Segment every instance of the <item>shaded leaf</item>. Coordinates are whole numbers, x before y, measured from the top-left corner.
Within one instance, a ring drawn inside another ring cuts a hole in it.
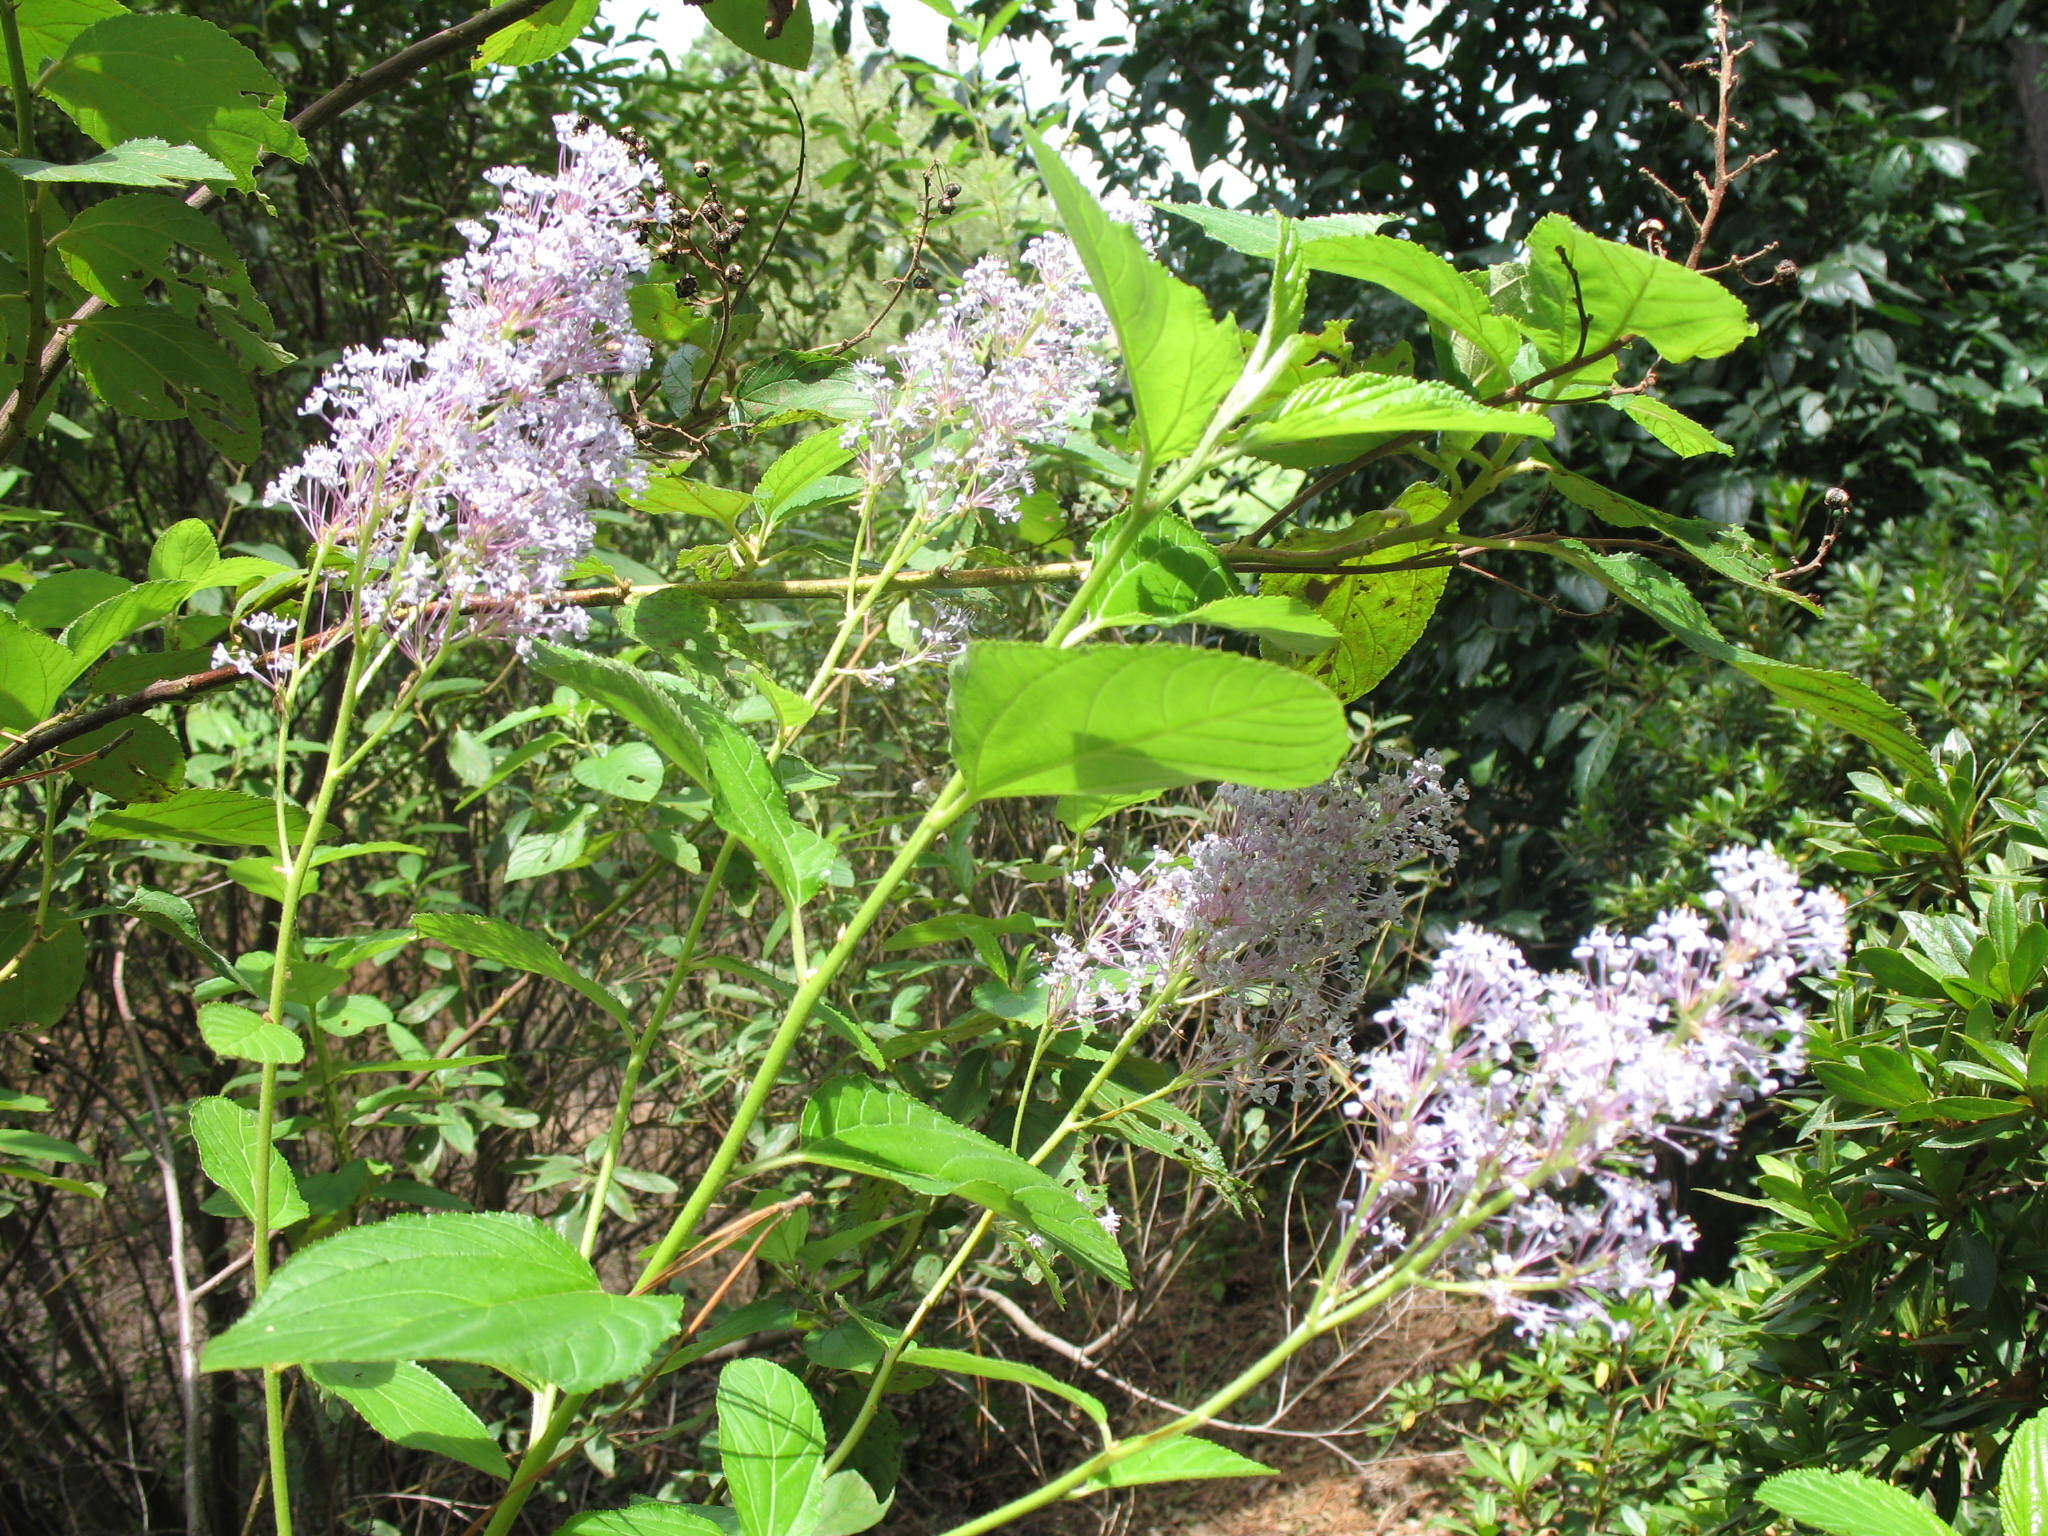
[[[71,344],[72,358],[92,391],[114,409],[147,420],[189,419],[204,438],[231,459],[245,464],[258,454],[259,436],[255,398],[244,373],[218,342],[194,323],[163,306],[133,305],[99,310],[74,329]]]

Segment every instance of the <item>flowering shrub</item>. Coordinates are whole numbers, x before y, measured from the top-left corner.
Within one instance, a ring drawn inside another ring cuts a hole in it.
[[[137,1043],[137,1152],[161,1177],[187,1518],[207,1502],[198,1460],[205,1378],[247,1374],[260,1398],[262,1497],[279,1532],[322,1495],[331,1437],[310,1404],[353,1416],[482,1531],[843,1536],[883,1521],[902,1475],[890,1397],[934,1374],[1020,1385],[1071,1407],[1098,1431],[1072,1464],[951,1528],[973,1536],[1073,1495],[1265,1469],[1197,1433],[1309,1350],[1416,1287],[1480,1292],[1534,1332],[1662,1286],[1655,1250],[1686,1239],[1648,1172],[1654,1152],[1717,1142],[1800,1062],[1799,982],[1841,961],[1842,908],[1771,853],[1722,855],[1712,894],[1632,940],[1596,932],[1573,973],[1541,976],[1499,938],[1461,932],[1406,994],[1374,1013],[1419,886],[1452,866],[1461,792],[1430,755],[1369,773],[1347,708],[1399,663],[1456,575],[1503,551],[1553,557],[1702,650],[1864,738],[1911,776],[1933,767],[1894,709],[1848,677],[1785,666],[1728,642],[1657,554],[1781,597],[1785,580],[1741,533],[1642,508],[1564,465],[1560,419],[1619,409],[1680,452],[1711,451],[1712,435],[1651,392],[1657,368],[1728,353],[1753,329],[1733,292],[1691,266],[1545,218],[1520,261],[1472,275],[1364,220],[1170,209],[1272,271],[1260,329],[1221,318],[1161,261],[1145,217],[1105,209],[1042,140],[1028,141],[1063,230],[975,263],[898,347],[776,356],[739,378],[753,219],[699,162],[694,202],[663,186],[640,144],[563,116],[556,172],[496,171],[499,207],[447,269],[439,337],[347,352],[306,403],[329,433],[270,487],[311,547],[301,562],[223,551],[196,519],[161,533],[144,583],[41,573],[2,625],[6,789],[19,800],[0,987],[9,1018],[51,1028],[75,1008],[89,947],[112,943],[111,1007],[139,1040],[125,946],[145,929],[179,949],[155,982],[208,1054],[168,1102]],[[1199,1402],[1127,1425],[1087,1390],[1021,1361],[934,1341],[975,1297],[1133,1289],[1148,1251],[1111,1186],[1143,1156],[1236,1195],[1215,1108],[1281,1106],[1355,1144],[1346,1204],[1314,1233],[1318,1275],[1275,1336]],[[1360,356],[1341,326],[1302,327],[1312,271],[1377,286],[1421,311],[1441,341],[1433,371],[1405,347]],[[7,1176],[79,1200],[109,1192],[58,1167],[124,1155],[9,1126]],[[1195,786],[1196,835],[1130,865],[1076,851]],[[1622,533],[1487,527],[1487,499],[1527,475]],[[1344,527],[1289,529],[1338,478],[1398,469],[1382,508]],[[710,533],[660,572],[596,538],[601,527],[675,518]],[[931,287],[924,231],[957,197],[936,166],[891,304]],[[192,1239],[180,1176],[196,1162],[235,1255]],[[570,1455],[623,1482],[644,1449],[658,1501],[568,1480]],[[1244,476],[1286,486],[1270,515],[1210,514]],[[1049,802],[1069,841],[1027,860],[1014,827]],[[171,704],[229,752],[189,752],[149,712]],[[804,427],[758,474],[727,443]],[[94,390],[111,387],[82,321],[68,342]],[[251,673],[271,683],[240,717],[220,701]],[[467,1164],[480,1211],[431,1182]],[[272,106],[248,107],[286,151],[299,141]],[[715,1442],[672,1445],[678,1423],[715,1423]]]

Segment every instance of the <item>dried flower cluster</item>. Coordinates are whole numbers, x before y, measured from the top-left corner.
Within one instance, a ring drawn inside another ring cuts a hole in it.
[[[893,349],[898,376],[871,360],[854,365],[872,404],[870,415],[847,426],[845,443],[859,450],[858,473],[872,486],[903,483],[915,509],[931,524],[971,512],[1010,521],[1034,484],[1029,465],[1031,445],[1058,442],[1090,416],[1111,370],[1108,321],[1069,239],[1051,234],[1032,241],[1023,255],[1038,281],[1024,283],[999,258],[985,258],[966,271],[957,290],[940,299],[937,314]]]
[[[1055,1010],[1098,1023],[1133,1018],[1167,987],[1175,990],[1168,1003],[1206,999],[1209,1017],[1197,1046],[1200,1065],[1256,1096],[1272,1099],[1283,1082],[1300,1090],[1353,1060],[1350,1040],[1368,980],[1364,954],[1401,912],[1398,872],[1420,860],[1455,861],[1450,831],[1464,789],[1445,786],[1441,764],[1431,754],[1366,781],[1362,769],[1342,773],[1325,785],[1302,791],[1222,790],[1218,826],[1178,858],[1160,857],[1144,870],[1114,869],[1111,893],[1082,944],[1062,939],[1052,970]]]
[[[635,226],[667,215],[654,166],[602,130],[564,115],[554,120],[562,154],[554,176],[506,166],[486,173],[501,199],[488,224],[459,225],[469,249],[443,269],[450,314],[432,345],[392,339],[376,349],[354,348],[326,373],[301,410],[326,418],[331,434],[270,486],[269,498],[294,510],[311,533],[351,555],[366,553],[375,576],[361,596],[372,622],[404,622],[415,645],[430,646],[449,633],[451,604],[468,632],[515,636],[581,630],[584,614],[546,601],[592,544],[591,503],[633,474],[633,440],[608,398],[605,377],[637,373],[649,359],[627,308],[629,279],[649,265]]]
[[[1771,850],[1728,849],[1711,860],[1716,887],[1698,911],[1667,911],[1639,938],[1597,930],[1574,951],[1581,970],[1538,975],[1509,941],[1467,926],[1439,954],[1432,977],[1377,1016],[1388,1041],[1359,1062],[1356,1098],[1345,1108],[1360,1132],[1358,1212],[1368,1265],[1428,1243],[1471,1217],[1492,1213],[1452,1260],[1458,1273],[1528,1334],[1606,1314],[1600,1297],[1669,1289],[1656,1250],[1693,1241],[1691,1224],[1669,1213],[1668,1191],[1651,1177],[1656,1151],[1729,1144],[1744,1105],[1800,1070],[1803,1015],[1789,998],[1796,977],[1834,971],[1847,952],[1843,902],[1833,892],[1802,890],[1794,871]]]

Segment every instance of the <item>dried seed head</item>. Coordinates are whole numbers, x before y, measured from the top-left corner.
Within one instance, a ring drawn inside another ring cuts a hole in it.
[[[700,290],[699,280],[695,275],[686,273],[674,281],[674,292],[678,298],[687,299],[696,297]]]
[[[934,285],[932,277],[926,270],[919,268],[912,273],[910,279],[910,286],[917,291],[930,291]]]
[[[942,196],[947,199],[956,199],[961,195],[962,189],[958,183],[947,183],[943,189]]]
[[[1776,265],[1773,272],[1773,278],[1779,285],[1788,287],[1797,283],[1800,275],[1799,264],[1789,259],[1781,259]]]
[[[955,200],[951,197],[946,197],[941,199],[937,205],[937,212],[942,216],[950,215],[955,211],[956,205]]]
[[[713,168],[708,160],[700,159],[694,162],[692,169],[695,176],[701,180],[707,180],[711,178]]]
[[[743,226],[750,222],[751,215],[749,210],[744,207],[736,207],[729,213],[729,219],[733,224]]]
[[[1825,494],[1824,501],[1829,510],[1840,511],[1847,508],[1851,504],[1852,496],[1843,486],[1831,487]]]
[[[723,278],[727,285],[735,287],[744,286],[746,279],[746,272],[744,267],[736,262],[726,266],[723,271]]]

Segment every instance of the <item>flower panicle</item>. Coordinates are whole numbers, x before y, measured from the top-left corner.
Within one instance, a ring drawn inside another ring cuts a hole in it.
[[[1361,1223],[1367,1264],[1498,1204],[1458,1257],[1468,1281],[1532,1337],[1560,1324],[1606,1315],[1602,1297],[1669,1289],[1657,1252],[1694,1241],[1691,1223],[1670,1213],[1669,1191],[1652,1177],[1657,1153],[1731,1147],[1745,1107],[1801,1070],[1804,1015],[1791,996],[1799,977],[1832,973],[1846,957],[1845,905],[1833,891],[1806,891],[1785,860],[1769,849],[1730,849],[1711,860],[1715,886],[1697,911],[1667,911],[1637,938],[1598,929],[1573,951],[1580,969],[1539,975],[1510,941],[1468,925],[1440,951],[1432,975],[1375,1017],[1387,1040],[1360,1060],[1347,1113],[1359,1134],[1358,1193],[1347,1212]]]
[[[857,471],[869,485],[905,484],[921,515],[933,524],[970,513],[1010,522],[1035,486],[1030,467],[1032,445],[1057,442],[1089,418],[1111,373],[1109,320],[1066,236],[1046,235],[1031,241],[1022,258],[1037,280],[1026,283],[1001,258],[986,257],[965,271],[956,290],[940,298],[935,315],[891,350],[896,372],[872,360],[856,364],[857,381],[870,399],[870,414],[846,427],[845,445],[858,451]]]
[[[468,632],[518,638],[583,630],[584,612],[545,601],[592,545],[591,503],[636,476],[633,438],[611,403],[605,380],[643,370],[650,353],[632,325],[627,288],[649,263],[635,228],[667,214],[655,167],[602,130],[564,114],[554,120],[561,153],[554,174],[506,166],[485,173],[500,199],[489,218],[458,225],[467,249],[442,269],[449,314],[433,343],[391,339],[376,348],[351,348],[324,375],[301,409],[326,420],[330,435],[270,485],[269,498],[294,510],[311,534],[364,561],[373,574],[361,597],[370,622],[408,625],[412,643],[426,649],[445,637],[451,606]]]
[[[1464,789],[1445,783],[1443,766],[1432,753],[1368,778],[1362,766],[1307,790],[1273,791],[1228,787],[1220,792],[1216,826],[1179,857],[1158,856],[1145,870],[1108,870],[1111,889],[1084,941],[1062,940],[1052,968],[1054,1008],[1089,1023],[1134,1017],[1158,989],[1170,985],[1214,1000],[1199,1050],[1203,1067],[1258,1098],[1272,1099],[1283,1082],[1301,1090],[1351,1059],[1349,1035],[1368,980],[1365,953],[1402,913],[1401,872],[1421,862],[1453,863],[1458,851],[1451,834]]]

